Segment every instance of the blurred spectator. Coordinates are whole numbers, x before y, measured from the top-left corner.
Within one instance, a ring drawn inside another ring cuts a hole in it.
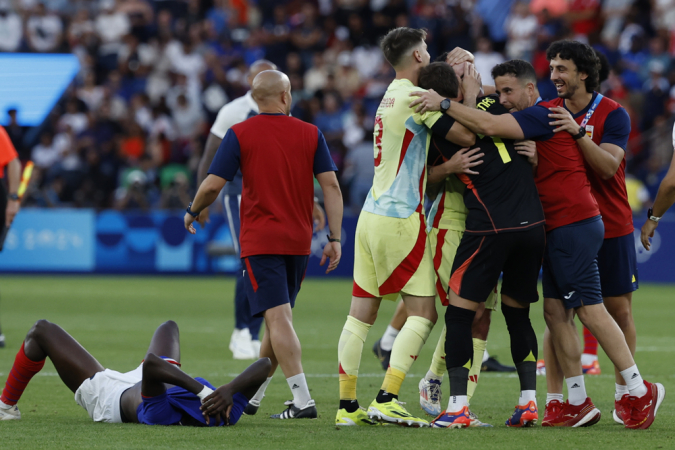
[[[588,43],[588,35],[592,33],[597,27],[601,4],[600,0],[571,0],[569,3],[569,8],[566,15],[566,19],[570,26],[574,39],[583,42]]]
[[[10,0],[0,0],[0,52],[15,52],[19,50],[23,34],[23,25],[20,16],[12,10]]]
[[[9,123],[4,125],[5,130],[9,136],[11,141],[19,156],[20,160],[25,161],[30,159],[30,155],[26,152],[26,148],[24,144],[24,133],[23,129],[19,124],[17,120],[17,110],[14,108],[9,108],[7,112],[9,119]]]
[[[305,72],[304,79],[304,88],[308,93],[312,94],[319,90],[324,88],[327,82],[328,74],[328,70],[324,62],[323,55],[321,52],[315,52],[312,63],[309,69]]]
[[[649,192],[642,181],[630,174],[627,174],[625,180],[628,200],[632,210],[635,215],[639,215],[648,208],[651,201]]]
[[[101,42],[99,49],[99,53],[102,65],[109,69],[116,68],[117,56],[122,44],[122,38],[130,32],[130,23],[127,15],[123,13],[115,11],[115,0],[99,0],[99,6],[100,10],[95,21],[95,30]]]
[[[143,171],[139,170],[132,170],[127,173],[122,186],[118,188],[115,194],[115,208],[121,210],[133,210],[135,209],[148,210],[150,206],[148,195],[147,177]]]
[[[536,16],[529,11],[528,4],[523,1],[516,2],[512,12],[507,19],[505,26],[508,34],[508,42],[506,48],[506,52],[509,59],[522,59],[528,61],[532,60],[532,52],[534,51],[536,43],[536,34],[538,26],[538,22]]]
[[[500,64],[506,60],[503,55],[493,50],[491,40],[485,37],[480,37],[477,41],[477,50],[474,55],[475,59],[474,63],[477,70],[481,76],[481,78],[484,83],[491,84],[492,78],[491,73],[492,69],[495,65]]]
[[[49,169],[60,161],[60,156],[59,149],[54,144],[54,137],[52,133],[48,132],[43,132],[40,137],[40,143],[33,148],[31,158],[37,168],[47,171]]]
[[[478,0],[476,6],[476,12],[480,17],[488,29],[490,39],[498,49],[503,50],[508,36],[505,27],[506,20],[511,10],[515,0]],[[556,0],[561,3],[563,0]]]
[[[613,40],[620,35],[624,23],[625,17],[634,0],[603,0],[602,5],[601,14],[604,20],[604,26],[602,32],[603,39]]]
[[[374,174],[374,166],[373,162],[374,158],[373,143],[372,138],[363,141],[348,151],[345,159],[343,172],[341,182],[349,188],[349,201],[352,213],[356,215],[359,213],[372,186]]]
[[[63,24],[61,18],[55,14],[47,11],[44,3],[38,3],[34,10],[27,19],[27,38],[29,46],[33,51],[40,52],[51,52],[56,51],[62,42],[63,34]]]
[[[90,111],[97,111],[103,101],[104,100],[105,90],[102,86],[96,84],[95,75],[92,71],[85,75],[83,86],[77,90],[77,97],[84,102]]]
[[[183,210],[186,204],[189,204],[191,200],[191,193],[189,189],[189,181],[185,173],[181,171],[176,171],[167,188],[163,189],[159,205],[160,208],[165,209],[178,209]]]
[[[61,130],[68,126],[77,134],[78,134],[84,131],[88,124],[87,115],[80,111],[78,103],[76,100],[72,99],[66,103],[66,111],[59,120],[58,126]]]

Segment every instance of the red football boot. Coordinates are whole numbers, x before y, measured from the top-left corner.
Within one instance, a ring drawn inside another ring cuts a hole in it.
[[[570,427],[587,427],[593,425],[599,421],[601,417],[601,411],[595,407],[590,398],[587,397],[584,403],[580,405],[571,405],[567,400],[563,405],[562,409],[556,418],[551,421],[545,426]]]
[[[645,385],[649,391],[643,396],[638,398],[631,396],[628,399],[629,408],[630,413],[624,419],[624,424],[626,428],[635,429],[646,429],[650,427],[654,420],[658,409],[665,396],[665,389],[663,385],[659,383],[651,383],[644,381]]]
[[[614,421],[618,423],[623,425],[626,418],[628,418],[630,414],[630,407],[629,394],[624,394],[621,399],[617,401],[615,399],[615,408],[612,413]]]
[[[544,419],[542,423],[542,427],[547,427],[554,426],[553,423],[557,423],[559,415],[563,408],[563,403],[557,400],[552,400],[546,404],[545,409]]]

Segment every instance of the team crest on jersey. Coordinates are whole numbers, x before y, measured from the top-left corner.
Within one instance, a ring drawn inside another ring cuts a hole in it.
[[[592,140],[593,136],[594,126],[588,125],[586,127],[586,133]]]

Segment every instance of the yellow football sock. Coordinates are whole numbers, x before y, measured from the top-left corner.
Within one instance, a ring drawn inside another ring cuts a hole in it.
[[[339,340],[338,351],[339,373],[339,391],[341,400],[356,400],[356,387],[360,362],[364,343],[371,325],[360,321],[350,315],[348,317]]]
[[[441,380],[444,375],[446,370],[445,357],[445,347],[446,331],[446,327],[444,326],[436,347],[432,357],[432,361],[429,370]]]
[[[398,395],[403,381],[413,363],[417,358],[433,327],[433,323],[429,320],[418,316],[409,316],[394,343],[392,350],[390,361],[390,368],[388,369],[381,389],[394,395]]]
[[[469,379],[467,387],[467,401],[470,401],[476,389],[482,365],[483,358],[487,343],[488,342],[480,339],[473,338],[473,361],[469,373]]]

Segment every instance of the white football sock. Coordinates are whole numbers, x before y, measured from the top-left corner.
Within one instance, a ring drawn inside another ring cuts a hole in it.
[[[440,377],[430,370],[426,373],[425,380],[429,381],[432,380],[436,380],[442,382],[444,377],[442,374]]]
[[[630,394],[627,386],[626,385],[622,385],[615,383],[615,400],[618,401],[626,394]]]
[[[583,375],[578,376],[565,379],[568,389],[568,400],[570,404],[576,406],[580,405],[584,403],[587,397]]]
[[[534,401],[536,406],[536,390],[522,390],[520,396],[518,405],[521,406],[526,406],[530,401]]]
[[[484,363],[488,360],[490,356],[488,351],[485,349],[483,357],[482,363]]]
[[[581,357],[581,361],[582,365],[586,366],[591,365],[594,361],[598,360],[598,355],[588,354],[583,353]]]
[[[395,340],[400,331],[394,328],[389,324],[382,338],[380,342],[381,349],[385,351],[391,351]]]
[[[253,402],[254,406],[256,403],[259,407],[259,405],[263,398],[265,393],[265,391],[270,382],[272,378],[273,377],[267,377],[266,381],[262,383],[255,395],[250,399],[250,402]]]
[[[551,394],[552,393],[547,393],[546,400],[546,405],[548,405],[552,400],[556,400],[560,402],[561,404],[563,401],[563,394],[559,393],[555,393]]]
[[[468,406],[468,398],[465,394],[461,396],[450,396],[448,405],[447,412],[450,413],[458,412],[464,408],[462,407]]]
[[[631,396],[640,397],[644,396],[648,392],[643,380],[637,367],[637,365],[633,365],[627,369],[620,372],[626,383],[628,389]]]
[[[298,408],[303,409],[311,399],[306,380],[304,372],[300,374],[287,378],[287,382],[290,389],[293,395],[293,401],[294,405]]]

